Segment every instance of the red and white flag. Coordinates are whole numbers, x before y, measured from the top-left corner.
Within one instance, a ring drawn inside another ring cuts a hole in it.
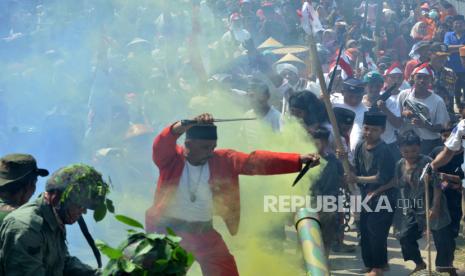
[[[317,13],[313,7],[309,2],[305,1],[303,4],[301,12],[301,23],[304,30],[307,34],[311,34],[312,30],[314,35],[315,34],[320,31],[324,30],[324,29],[319,19],[319,17]]]
[[[345,50],[341,55],[338,65],[338,67],[336,68],[336,60],[337,54],[336,56],[330,64],[329,69],[330,74],[334,69],[341,69],[341,77],[343,80],[354,77],[354,72],[352,67],[350,64],[350,59]]]

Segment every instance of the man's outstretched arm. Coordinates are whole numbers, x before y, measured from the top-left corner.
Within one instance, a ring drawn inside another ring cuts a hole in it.
[[[462,148],[462,139],[465,133],[465,122],[463,119],[453,130],[451,134],[447,140],[444,144],[444,148],[436,157],[431,163],[432,170],[436,170],[450,162],[456,152],[460,151]]]
[[[296,153],[289,153],[265,151],[258,150],[248,154],[231,150],[228,153],[229,157],[233,163],[233,167],[238,174],[249,175],[265,175],[282,174],[298,172],[303,167],[301,165],[311,161],[311,167],[318,166],[320,158],[318,154],[307,154],[303,155]]]
[[[454,151],[445,146],[443,149],[436,157],[431,163],[431,166],[433,170],[436,170],[441,167],[449,163],[453,157],[455,153]]]

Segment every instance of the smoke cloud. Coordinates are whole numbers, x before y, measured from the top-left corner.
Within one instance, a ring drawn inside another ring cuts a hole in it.
[[[72,162],[83,162],[94,166],[110,179],[113,187],[110,197],[114,200],[117,212],[143,221],[145,211],[152,203],[158,171],[151,160],[151,147],[154,136],[164,127],[177,120],[208,112],[219,118],[244,117],[245,111],[249,109],[247,97],[233,93],[227,85],[213,81],[208,82],[206,77],[218,73],[238,62],[248,62],[240,46],[227,44],[221,37],[227,30],[227,23],[212,14],[221,12],[220,6],[212,9],[214,1],[202,1],[199,8],[193,11],[198,14],[199,28],[192,28],[193,9],[190,1],[137,0],[27,1],[5,1],[0,4],[1,17],[0,36],[0,155],[15,152],[33,153],[41,167],[55,170]],[[286,224],[292,225],[293,215],[263,213],[263,195],[305,195],[311,183],[320,170],[316,168],[294,188],[290,188],[294,175],[240,177],[242,214],[239,235],[230,238],[222,221],[215,220],[215,227],[221,232],[237,261],[241,275],[300,275],[303,271],[299,245],[294,241],[285,241],[284,229]],[[218,148],[230,148],[247,152],[257,149],[290,152],[308,153],[316,151],[305,131],[298,122],[289,119],[285,124],[283,132],[278,135],[260,121],[219,124]],[[116,246],[124,237],[126,228],[109,216],[102,222],[95,224],[89,213],[86,217],[94,237]],[[96,263],[77,225],[69,226],[68,239],[71,253],[90,264]],[[201,275],[196,265],[188,275]],[[44,186],[41,179],[37,193],[43,192]]]

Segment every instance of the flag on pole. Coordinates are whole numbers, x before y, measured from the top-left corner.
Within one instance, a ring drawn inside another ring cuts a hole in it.
[[[319,17],[317,13],[313,7],[309,2],[305,1],[303,4],[301,12],[301,23],[304,30],[308,35],[313,29],[313,34],[315,34],[320,31],[324,30],[324,29],[319,19]]]
[[[354,77],[354,72],[352,67],[350,63],[350,58],[345,50],[342,54],[337,67],[336,66],[336,60],[334,57],[329,67],[329,72],[331,72],[335,69],[337,70],[341,70],[341,77],[343,80]]]

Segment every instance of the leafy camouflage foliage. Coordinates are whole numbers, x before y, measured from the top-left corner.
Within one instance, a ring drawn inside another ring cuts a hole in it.
[[[101,174],[92,167],[84,164],[73,164],[59,170],[53,174],[47,183],[47,189],[51,189],[64,190],[60,201],[67,204],[74,203],[92,210],[94,210],[94,219],[97,221],[101,221],[105,216],[107,212],[114,213],[114,208],[113,203],[110,199],[106,198],[110,190],[110,186],[103,180]]]
[[[107,256],[110,260],[103,272],[103,275],[110,275],[114,276],[127,275],[139,276],[139,275],[168,276],[181,276],[186,275],[187,271],[194,261],[193,255],[182,248],[179,244],[181,238],[176,236],[172,230],[168,229],[168,235],[153,233],[146,233],[144,230],[138,231],[130,229],[126,240],[119,246],[115,249],[101,241],[96,241],[97,246],[101,252]],[[135,228],[143,229],[143,225],[139,222],[131,218],[121,215],[116,215],[115,218],[125,224]]]

